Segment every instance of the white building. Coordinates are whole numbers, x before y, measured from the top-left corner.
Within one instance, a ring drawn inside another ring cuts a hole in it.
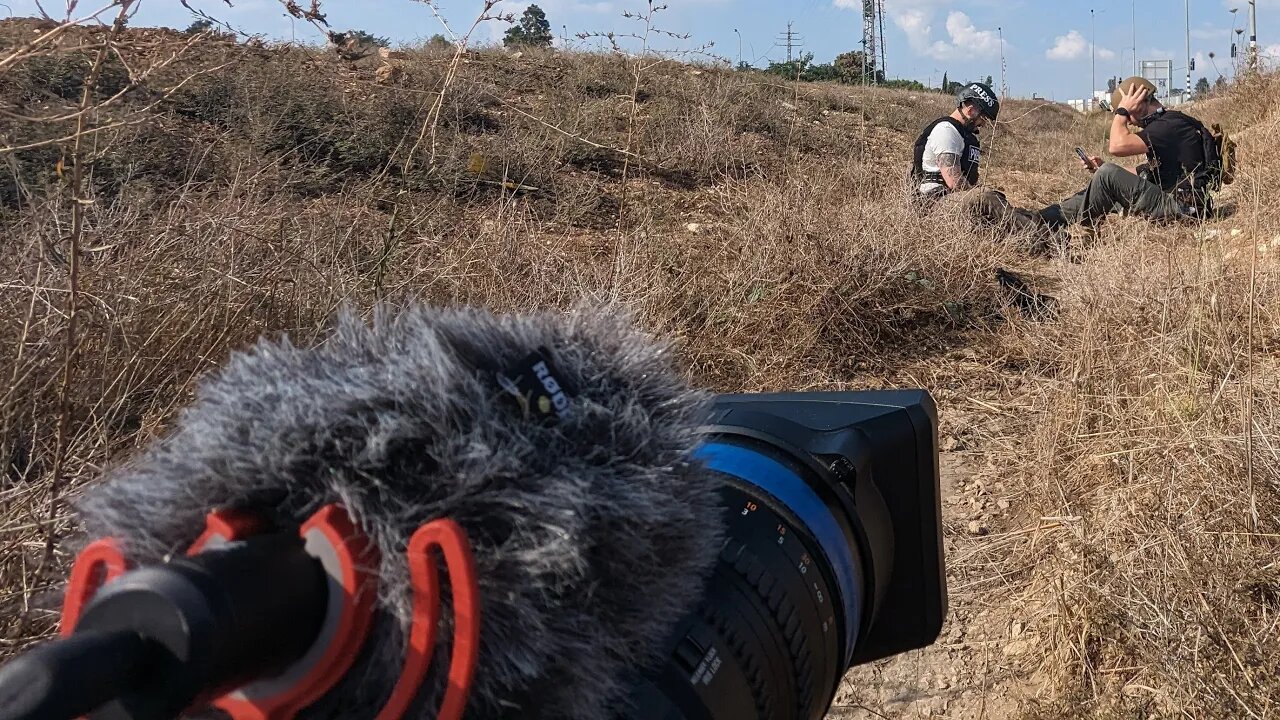
[[[1110,92],[1095,90],[1091,98],[1067,100],[1067,104],[1078,112],[1091,112],[1109,107],[1110,99]]]

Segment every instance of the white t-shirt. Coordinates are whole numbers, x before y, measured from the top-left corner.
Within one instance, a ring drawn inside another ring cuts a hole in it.
[[[939,173],[938,156],[945,154],[955,154],[960,161],[965,149],[965,142],[959,131],[949,122],[941,122],[934,127],[927,140],[922,159],[922,167],[926,173]],[[919,189],[921,193],[927,193],[940,188],[944,191],[948,189],[944,183],[926,181],[921,184]]]

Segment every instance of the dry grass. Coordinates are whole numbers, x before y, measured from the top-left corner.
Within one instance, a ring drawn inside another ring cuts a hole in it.
[[[872,89],[790,85],[758,75],[664,63],[635,81],[625,60],[606,55],[468,53],[439,106],[435,162],[408,154],[429,118],[453,56],[425,47],[397,60],[398,80],[379,84],[373,60],[352,65],[306,50],[244,48],[210,37],[184,63],[158,70],[92,119],[97,131],[83,158],[85,177],[73,374],[62,394],[73,187],[66,178],[67,142],[0,156],[0,219],[6,230],[0,261],[0,374],[7,375],[0,419],[0,655],[48,633],[75,517],[51,511],[58,422],[65,420],[67,493],[160,431],[200,376],[260,334],[290,333],[302,343],[318,338],[338,305],[417,300],[509,310],[565,306],[590,293],[631,305],[648,329],[677,338],[693,378],[715,389],[740,390],[921,384],[940,390],[947,431],[959,432],[969,396],[995,410],[971,440],[986,461],[973,476],[1018,494],[1018,512],[993,534],[956,546],[964,528],[949,519],[954,608],[1024,604],[1040,641],[1022,675],[1047,715],[1084,716],[1269,716],[1280,699],[1276,498],[1276,254],[1272,170],[1252,165],[1234,190],[1237,216],[1207,228],[1155,229],[1134,220],[1112,223],[1068,259],[1032,263],[1017,251],[1017,240],[969,234],[955,219],[915,217],[902,202],[903,163],[917,127],[948,108],[947,97]],[[1101,146],[1106,121],[1038,103],[1010,102],[985,177],[1025,204],[1054,202],[1084,184],[1084,172],[1070,170],[1072,145]],[[95,33],[71,34],[67,42],[0,71],[0,100],[10,113],[58,115],[80,96],[50,88],[75,88]],[[1242,158],[1273,146],[1280,126],[1270,115],[1280,91],[1263,79],[1203,109],[1245,132]],[[992,277],[995,267],[1015,267],[1054,289],[1064,308],[1057,324],[1029,324],[1003,306]],[[130,76],[189,38],[171,35],[121,39],[103,75],[124,89]],[[6,146],[63,137],[67,121],[10,121],[0,131]],[[0,24],[0,38],[19,38],[31,28]],[[630,130],[635,163],[622,181]]]
[[[950,241],[940,253],[931,228],[906,212],[897,178],[885,176],[871,126],[758,76],[664,64],[641,78],[635,127],[637,164],[623,188],[620,152],[631,120],[628,64],[612,56],[468,54],[440,108],[437,162],[407,162],[408,150],[421,134],[452,56],[425,48],[396,61],[403,73],[395,85],[377,83],[374,62],[354,66],[301,49],[230,48],[217,39],[208,56],[198,53],[102,110],[85,160],[78,280],[75,302],[68,300],[68,232],[75,209],[66,142],[10,153],[2,213],[9,248],[1,255],[0,322],[9,380],[0,408],[2,612],[5,643],[21,647],[50,629],[52,596],[68,557],[58,543],[74,530],[75,518],[56,512],[51,461],[64,456],[69,493],[108,463],[159,432],[200,376],[260,334],[290,333],[304,343],[318,337],[338,305],[409,301],[479,304],[501,310],[568,306],[586,294],[610,296],[633,307],[652,330],[682,339],[692,371],[701,382],[723,389],[807,386],[838,382],[889,351],[922,355],[999,317],[989,275],[998,261],[1016,262],[1011,243]],[[64,117],[76,96],[67,90],[104,40],[101,32],[70,31],[63,45],[15,64],[6,98],[16,115]],[[115,41],[107,68],[137,67],[190,39],[177,34],[153,33]],[[60,120],[14,120],[4,139],[21,146],[64,135]],[[31,27],[8,22],[0,36],[25,37]],[[60,454],[56,428],[65,417],[68,434]],[[69,364],[63,351],[69,336],[76,352]],[[237,63],[204,73],[239,52]],[[624,188],[631,208],[619,216]]]
[[[1275,168],[1251,164],[1230,194],[1239,211],[1234,218],[1200,228],[1157,230],[1135,221],[1120,223],[1080,264],[1060,266],[1066,322],[1002,335],[1002,345],[1026,365],[1034,388],[1027,396],[1026,434],[1004,456],[1036,514],[1071,519],[1033,552],[1039,560],[1028,581],[1040,601],[1046,649],[1040,666],[1056,705],[1046,715],[1067,712],[1098,717],[1271,717],[1280,698],[1280,569],[1275,562],[1279,538],[1280,465],[1277,454],[1277,294],[1280,290],[1276,253],[1280,228],[1268,190],[1277,179]],[[1274,81],[1263,79],[1202,111],[1207,117],[1253,127],[1243,133],[1242,158],[1261,158],[1280,130],[1271,114],[1278,99]]]

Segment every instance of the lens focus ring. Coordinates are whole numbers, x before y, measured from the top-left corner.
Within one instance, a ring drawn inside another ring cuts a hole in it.
[[[736,629],[734,623],[714,608],[708,606],[703,609],[702,619],[723,639],[741,668],[750,688],[752,696],[759,718],[773,718],[773,700],[771,694],[767,692],[761,668],[755,654],[748,648],[746,643]]]
[[[653,708],[644,718],[732,720],[822,720],[843,674],[849,641],[856,637],[861,599],[861,570],[856,546],[842,523],[841,508],[823,494],[822,478],[764,448],[717,444],[704,445],[703,462],[724,480],[725,539],[706,593],[697,611],[672,633],[671,658],[660,677],[642,688],[641,704]]]
[[[772,620],[781,631],[784,646],[788,652],[797,694],[796,710],[803,717],[804,710],[812,702],[812,653],[801,623],[799,611],[788,597],[782,584],[766,570],[764,565],[744,543],[730,539],[721,554],[721,559],[749,584],[768,609]],[[761,717],[773,717],[771,712]]]

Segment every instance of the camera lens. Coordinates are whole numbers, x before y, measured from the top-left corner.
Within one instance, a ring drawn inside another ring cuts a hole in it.
[[[724,437],[706,443],[696,457],[723,480],[726,538],[702,605],[678,630],[679,639],[666,669],[637,703],[645,718],[817,719],[824,716],[856,645],[862,613],[863,567],[856,551],[855,528],[839,505],[830,481],[821,477],[815,466],[771,444],[740,437]]]
[[[826,713],[847,668],[928,645],[938,637],[946,607],[936,449],[936,409],[927,394],[915,390],[726,395],[718,399],[696,457],[722,483],[724,543],[697,606],[673,629],[664,646],[663,662],[637,678],[625,716],[653,720],[820,720]]]

